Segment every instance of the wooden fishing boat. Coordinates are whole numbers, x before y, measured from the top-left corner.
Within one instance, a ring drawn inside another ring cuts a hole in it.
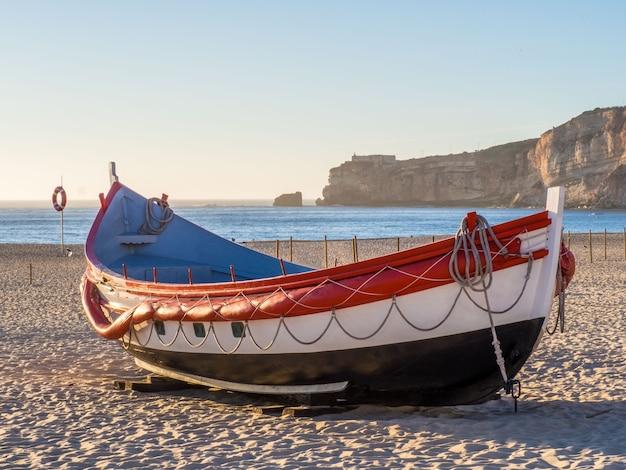
[[[368,260],[325,269],[314,269],[268,256],[222,238],[172,213],[166,197],[147,199],[121,184],[112,172],[112,184],[105,198],[101,193],[101,206],[86,241],[87,268],[81,284],[83,307],[91,326],[103,337],[117,340],[135,359],[137,365],[156,374],[193,383],[237,391],[266,394],[331,393],[354,390],[388,391],[409,389],[417,402],[436,404],[470,403],[479,401],[510,384],[540,340],[555,294],[564,290],[574,273],[574,257],[561,243],[564,188],[549,188],[546,210],[490,227],[486,220],[473,212],[468,214],[455,237]]]

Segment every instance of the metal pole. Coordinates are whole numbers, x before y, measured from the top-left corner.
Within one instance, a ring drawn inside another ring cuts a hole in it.
[[[356,262],[358,261],[358,255],[357,238],[358,237],[354,236],[352,241],[353,255],[353,261]]]
[[[589,233],[589,255],[590,263],[593,263],[593,259],[592,244],[592,233],[590,228]]]
[[[280,243],[278,239],[276,241],[276,258],[279,258],[280,256]]]
[[[604,232],[604,260],[607,260],[607,231],[605,227]]]
[[[290,236],[290,242],[289,240],[290,246],[289,244],[290,262],[294,261],[293,260],[293,238],[294,237]]]
[[[61,237],[62,253],[63,257],[65,255],[64,238],[64,208],[63,206],[60,212],[61,212]],[[61,176],[61,182],[60,186],[63,187],[63,176]]]
[[[328,268],[328,242],[327,237],[328,236],[324,235],[324,251],[325,267]]]
[[[399,253],[400,249],[400,237],[397,237],[397,250]]]
[[[64,239],[64,214],[63,216],[64,211],[62,209],[61,211],[61,237],[62,251],[63,255],[65,254]]]

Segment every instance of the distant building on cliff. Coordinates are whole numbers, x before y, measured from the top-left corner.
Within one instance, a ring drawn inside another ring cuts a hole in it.
[[[545,200],[546,188],[557,185],[567,186],[566,207],[626,208],[626,107],[610,107],[587,111],[561,125],[554,127],[536,138],[499,145],[473,152],[397,160],[394,155],[353,155],[350,160],[330,169],[328,181],[316,203],[320,205],[389,206],[425,205],[474,207],[487,206],[541,207]]]
[[[395,155],[381,155],[377,154],[373,155],[359,155],[353,154],[352,159],[353,162],[362,162],[373,163],[377,165],[381,165],[393,163],[397,160]]]

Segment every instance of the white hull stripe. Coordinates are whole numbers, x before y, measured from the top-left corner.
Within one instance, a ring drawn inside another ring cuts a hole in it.
[[[274,395],[306,394],[337,393],[344,391],[348,385],[348,381],[324,384],[302,385],[263,385],[239,383],[203,377],[196,375],[179,371],[166,367],[160,366],[135,358],[135,362],[139,367],[162,376],[193,384],[217,388],[239,392],[250,393]]]

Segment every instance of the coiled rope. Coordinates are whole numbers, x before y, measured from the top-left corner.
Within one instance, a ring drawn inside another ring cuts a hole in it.
[[[456,234],[454,246],[449,263],[449,269],[451,277],[464,289],[469,289],[475,292],[483,294],[485,301],[485,309],[488,314],[492,336],[492,342],[497,362],[504,384],[508,384],[508,379],[501,347],[494,324],[492,311],[489,300],[488,292],[493,280],[493,268],[489,242],[490,236],[498,249],[497,255],[508,255],[508,249],[499,241],[488,222],[483,216],[474,213],[475,221],[474,226],[470,226],[469,216],[464,217]],[[462,256],[465,262],[463,273],[460,271],[459,260]],[[480,249],[476,242],[477,238]]]
[[[167,225],[174,218],[174,213],[167,202],[166,198],[160,198],[154,197],[147,200],[145,214],[145,223],[141,226],[140,231],[145,234],[157,235],[162,233],[165,229]],[[159,214],[155,213],[156,206],[160,209]]]

